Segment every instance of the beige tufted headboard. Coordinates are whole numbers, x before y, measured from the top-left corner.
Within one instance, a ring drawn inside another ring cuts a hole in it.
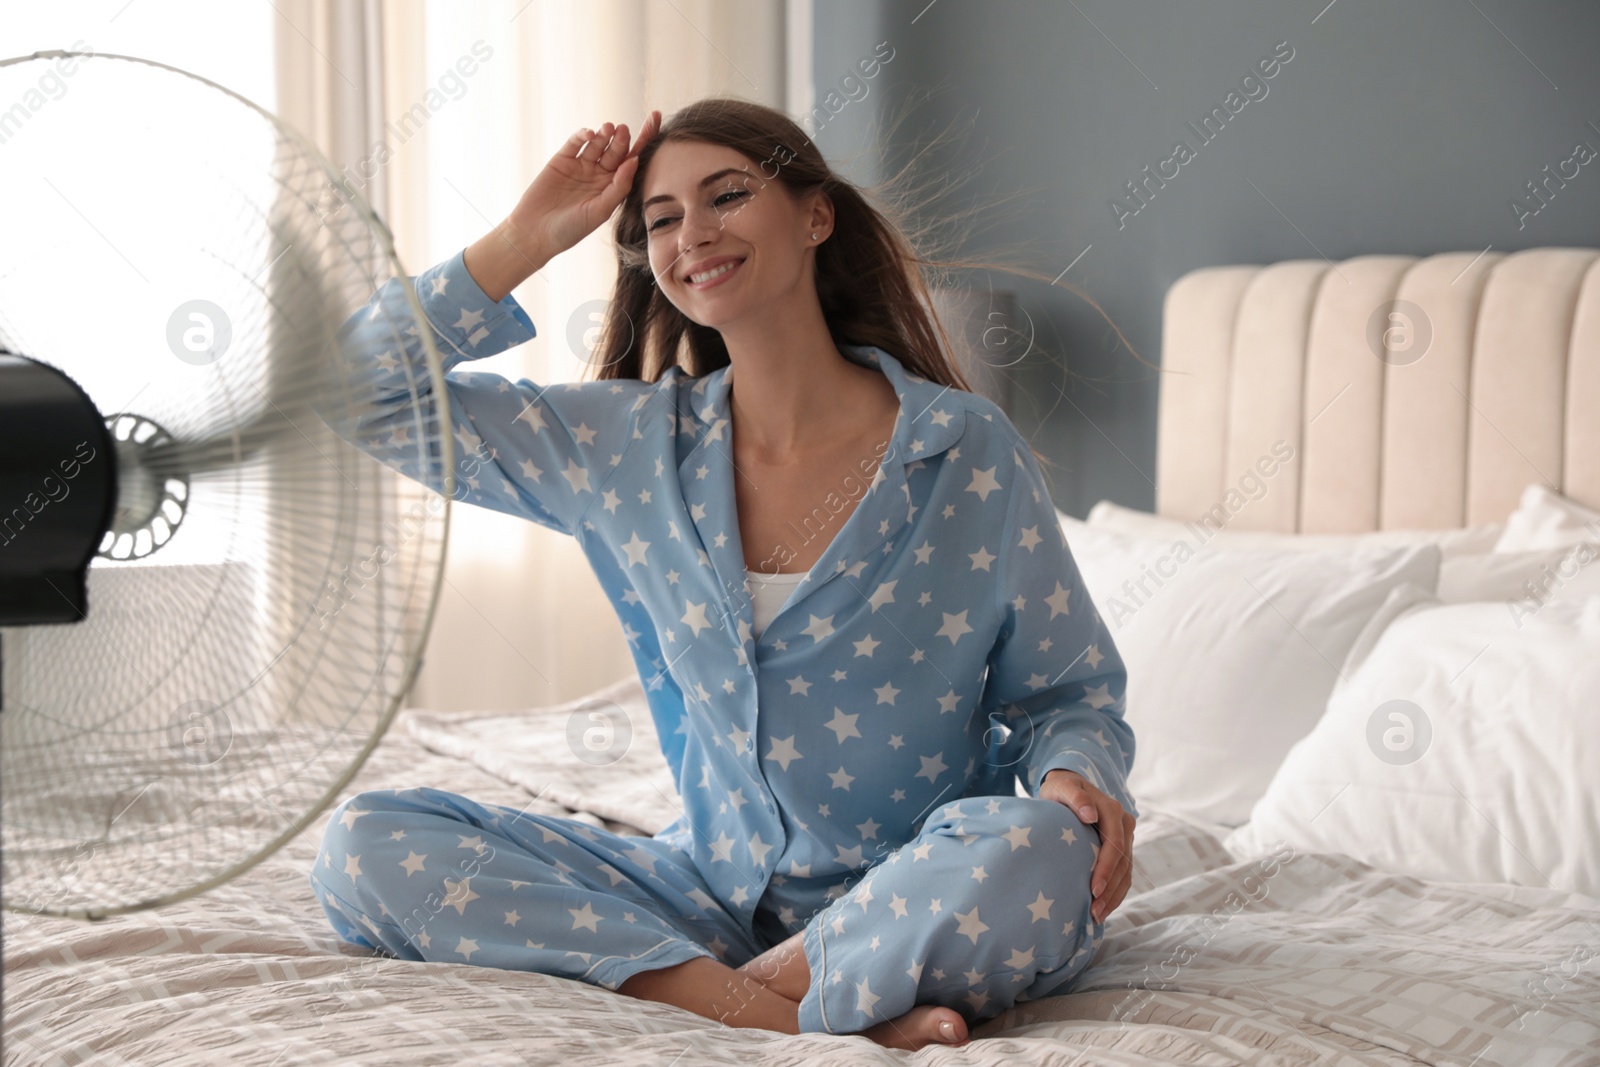
[[[1551,247],[1511,253],[1446,253],[1426,257],[1365,255],[1333,264],[1318,259],[1198,269],[1175,281],[1165,298],[1158,431],[1157,514],[1191,520],[1231,498],[1252,469],[1267,487],[1228,520],[1232,528],[1317,533],[1455,527],[1503,521],[1530,482],[1540,481],[1589,507],[1600,508],[1600,249]]]

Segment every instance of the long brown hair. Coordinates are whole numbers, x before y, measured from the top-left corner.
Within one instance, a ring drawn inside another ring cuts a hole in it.
[[[633,379],[655,382],[674,364],[695,377],[730,365],[730,358],[720,332],[687,318],[657,287],[649,261],[642,205],[645,172],[659,146],[670,141],[702,142],[732,148],[748,158],[764,180],[780,182],[797,198],[820,189],[834,204],[834,231],[815,250],[816,291],[834,344],[873,345],[890,354],[909,371],[942,385],[974,392],[954,357],[951,339],[935,308],[931,291],[955,271],[992,268],[1062,286],[1045,274],[1016,264],[971,258],[946,258],[937,251],[962,239],[948,224],[970,217],[971,211],[930,217],[924,211],[932,182],[916,185],[916,165],[933,145],[916,152],[895,175],[864,190],[836,173],[801,127],[780,110],[730,95],[703,98],[673,113],[640,155],[632,186],[615,218],[613,236],[619,271],[593,360],[596,380]],[[1091,298],[1066,284],[1097,309],[1123,341],[1128,341]],[[947,175],[939,175],[942,193],[952,188]]]

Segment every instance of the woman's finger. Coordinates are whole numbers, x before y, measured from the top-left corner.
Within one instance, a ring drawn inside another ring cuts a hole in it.
[[[1090,792],[1090,788],[1079,775],[1074,772],[1065,775],[1059,780],[1071,784],[1065,785],[1064,794],[1060,799],[1086,823],[1094,823],[1099,819],[1099,813],[1095,795]]]
[[[1131,890],[1133,870],[1131,859],[1120,881],[1117,889],[1113,906],[1119,905],[1126,897]]]
[[[1110,914],[1122,903],[1131,887],[1131,863],[1128,870],[1122,873],[1112,887],[1097,905],[1101,910],[1099,914],[1099,921],[1103,921]]]
[[[1114,862],[1104,876],[1105,881],[1100,883],[1102,889],[1095,893],[1092,911],[1098,921],[1102,921],[1120,902],[1127,889],[1131,884],[1131,863],[1124,858]],[[1102,855],[1112,850],[1102,847]]]
[[[585,129],[585,135],[584,144],[579,154],[580,158],[593,162],[603,151],[611,136],[611,131],[607,128],[612,125],[608,122],[598,129]]]
[[[623,161],[614,173],[611,181],[597,198],[602,217],[608,217],[626,197],[631,185],[633,176],[637,169],[637,157],[629,157]]]
[[[1094,869],[1094,874],[1091,885],[1092,894],[1098,900],[1112,887],[1128,860],[1128,853],[1124,825],[1120,816],[1120,806],[1107,796],[1096,807],[1116,808],[1118,817],[1099,818],[1094,825],[1101,837],[1101,846]]]
[[[654,137],[660,126],[660,111],[652,111],[647,117],[641,128],[638,136],[629,152],[630,156],[638,155],[643,149]]]
[[[628,143],[629,133],[626,123],[616,126],[610,141],[598,158],[600,165],[608,170],[615,170],[620,163],[628,157]]]
[[[562,146],[557,154],[571,158],[576,158],[585,144],[587,144],[593,132],[587,128],[580,128],[573,133]]]
[[[1110,887],[1103,897],[1104,909],[1101,916],[1107,915],[1119,905],[1131,888],[1133,869],[1133,839],[1136,821],[1132,816],[1124,812],[1122,816],[1123,834],[1123,860],[1119,865]]]

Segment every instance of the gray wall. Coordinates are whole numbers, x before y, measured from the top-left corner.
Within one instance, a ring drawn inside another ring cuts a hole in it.
[[[881,41],[895,49],[866,92],[814,132],[818,145],[852,180],[875,181],[873,122],[905,106],[910,92],[933,90],[884,149],[890,169],[904,163],[915,141],[951,128],[957,141],[935,155],[930,171],[972,177],[950,206],[984,205],[991,212],[967,250],[1019,258],[1052,278],[1089,247],[1064,278],[1098,301],[1146,361],[1160,363],[1161,301],[1175,279],[1200,266],[1371,254],[1600,245],[1600,157],[1586,163],[1535,214],[1519,219],[1509,204],[1518,197],[1537,207],[1527,184],[1565,167],[1579,142],[1600,151],[1600,4],[1575,0],[1421,0],[1380,4],[1371,0],[1109,0],[816,0],[815,69],[818,103]],[[1013,421],[1043,455],[1056,506],[1080,518],[1100,498],[1153,511],[1159,373],[1137,361],[1090,305],[1064,288],[986,271],[970,282],[1013,290],[1041,346],[1015,367]],[[1125,186],[1170,157],[1181,138],[1194,155],[1131,217],[1118,220],[1113,199],[1138,207]],[[1208,143],[1191,129],[1232,91],[1238,111]],[[1282,41],[1294,54],[1267,80],[1254,67]]]

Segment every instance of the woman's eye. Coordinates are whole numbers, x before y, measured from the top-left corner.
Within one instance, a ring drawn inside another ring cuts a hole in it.
[[[713,207],[720,207],[729,202],[728,198],[741,198],[749,194],[749,190],[740,189],[727,191],[715,198],[713,202]],[[658,229],[662,223],[670,221],[674,216],[659,216],[647,226],[647,232],[652,232]]]

